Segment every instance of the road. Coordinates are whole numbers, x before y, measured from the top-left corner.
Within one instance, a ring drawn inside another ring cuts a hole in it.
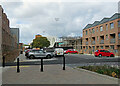
[[[102,58],[91,56],[93,55],[87,55],[73,54],[67,54],[65,55],[66,61],[66,65],[73,67],[75,66],[79,66],[92,65],[120,65],[119,62],[120,62],[120,58],[110,57],[102,57]],[[19,56],[20,60],[20,65],[39,65],[41,64],[40,60],[41,62],[41,59],[25,59],[27,58],[23,55],[25,54],[23,54]],[[51,59],[44,59],[44,65],[55,64],[62,64],[63,62],[63,58],[61,57],[55,57]],[[15,66],[16,64],[16,62],[12,63],[6,63],[6,66]]]

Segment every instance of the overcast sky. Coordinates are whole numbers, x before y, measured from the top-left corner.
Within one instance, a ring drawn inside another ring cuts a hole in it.
[[[17,1],[13,0],[12,1],[11,3],[10,0],[6,1],[4,0],[4,1],[2,0],[1,4],[10,21],[10,27],[18,27],[20,30],[20,42],[26,43],[26,44],[31,42],[36,34],[40,34],[46,36],[55,36],[59,37],[64,36],[82,36],[82,30],[86,25],[90,23],[91,25],[94,21],[98,21],[102,20],[102,18],[106,17],[110,17],[114,14],[118,12],[118,1],[120,0],[105,0],[107,1],[101,0],[78,0],[63,0],[43,0],[45,1],[37,0],[15,0]]]

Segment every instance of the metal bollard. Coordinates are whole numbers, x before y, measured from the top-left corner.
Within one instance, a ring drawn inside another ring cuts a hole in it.
[[[5,67],[5,56],[3,56],[3,59],[2,66]]]
[[[43,58],[41,58],[41,72],[43,72]]]
[[[17,73],[21,72],[20,71],[19,64],[19,58],[17,58]]]
[[[63,54],[63,70],[65,70],[65,56]]]

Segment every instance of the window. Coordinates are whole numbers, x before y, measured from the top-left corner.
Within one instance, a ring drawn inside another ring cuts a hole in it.
[[[108,35],[106,35],[106,40],[108,40]]]
[[[106,24],[106,30],[108,30],[108,24]]]
[[[114,23],[110,23],[110,29],[113,29],[114,27]]]
[[[110,48],[113,49],[114,49],[114,45],[111,45]]]
[[[103,28],[104,27],[100,26],[100,31],[103,31]]]
[[[97,35],[97,41],[99,41],[99,37]]]
[[[86,46],[86,49],[88,49],[88,46]]]
[[[120,27],[120,19],[118,22],[118,27]]]
[[[93,27],[92,32],[93,33],[95,33],[95,29]]]
[[[98,33],[98,26],[96,29]]]
[[[92,49],[93,53],[95,50],[95,46],[93,46],[93,51]]]
[[[118,33],[118,37],[120,41],[120,33]]]
[[[88,40],[91,42],[91,39]]]
[[[91,30],[89,28],[89,32],[91,35]]]
[[[86,36],[88,34],[86,29]]]
[[[103,49],[103,46],[101,46],[101,49]]]

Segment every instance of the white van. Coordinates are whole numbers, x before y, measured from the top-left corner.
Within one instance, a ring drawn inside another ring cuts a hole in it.
[[[64,49],[62,48],[55,48],[54,52],[55,54],[55,56],[63,56],[64,54]]]

